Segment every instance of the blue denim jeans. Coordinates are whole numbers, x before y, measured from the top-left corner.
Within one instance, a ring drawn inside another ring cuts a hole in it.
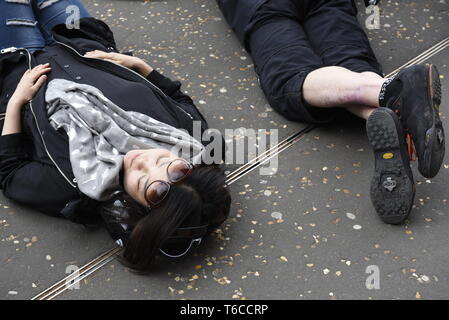
[[[45,45],[50,45],[54,40],[51,33],[51,29],[58,24],[65,23],[70,24],[70,28],[76,27],[76,20],[85,17],[90,17],[89,13],[80,0],[0,0],[0,49],[4,49],[10,47],[22,47],[27,48],[32,52],[38,50],[44,50]]]

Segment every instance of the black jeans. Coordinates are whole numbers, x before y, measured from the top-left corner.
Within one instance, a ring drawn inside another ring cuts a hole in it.
[[[302,99],[302,88],[305,78],[311,71],[327,66],[340,66],[355,72],[363,72],[370,71],[383,76],[382,69],[375,56],[364,31],[357,21],[357,10],[352,0],[268,0],[258,8],[243,30],[236,29],[244,26],[233,23],[235,33],[243,35],[245,47],[252,56],[262,89],[272,107],[287,118],[293,120],[314,123],[325,123],[330,121],[334,118],[335,108],[325,109],[310,106]],[[229,22],[240,6],[236,5],[226,6],[226,2],[232,3],[252,0],[221,0],[220,6],[223,11],[233,7],[234,12],[224,12]]]

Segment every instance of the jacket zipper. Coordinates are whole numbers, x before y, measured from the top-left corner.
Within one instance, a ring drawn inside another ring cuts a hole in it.
[[[67,47],[74,51],[76,54],[83,58],[88,59],[99,60],[109,62],[135,74],[147,82],[154,88],[159,92],[166,98],[168,99],[169,98],[162,90],[140,74],[131,69],[117,63],[110,61],[97,58],[87,57],[81,55],[77,50],[70,46],[64,43],[55,40],[55,42]],[[187,115],[188,115],[191,120],[193,120],[193,119],[192,115],[176,104],[178,103],[172,99],[174,103],[174,105]]]
[[[71,186],[76,189],[78,187],[74,184],[73,184],[71,180],[67,177],[54,160],[47,148],[46,144],[41,132],[36,116],[34,112],[32,104],[32,100],[30,100],[29,103],[30,109],[33,115],[34,120],[38,130],[40,136],[44,146],[44,148],[47,154],[53,163],[60,173]],[[18,50],[24,50],[27,52],[28,56],[28,62],[29,70],[31,70],[31,55],[28,49],[24,48],[18,48],[12,47],[2,50],[0,53],[10,52],[14,52]]]

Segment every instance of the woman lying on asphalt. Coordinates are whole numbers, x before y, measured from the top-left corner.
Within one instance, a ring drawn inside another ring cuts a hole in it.
[[[413,206],[415,188],[410,162],[416,146],[419,172],[425,177],[432,178],[439,172],[445,153],[444,129],[439,114],[441,99],[441,86],[438,72],[435,66],[416,65],[402,71],[392,79],[383,78],[382,69],[371,48],[367,37],[356,17],[357,11],[354,0],[217,0],[219,6],[228,22],[253,59],[262,89],[272,107],[288,119],[321,124],[331,122],[337,109],[345,109],[366,120],[367,135],[375,153],[375,167],[371,185],[371,200],[381,219],[386,223],[399,224],[407,218]],[[365,0],[365,4],[378,2]]]
[[[79,0],[62,0],[58,1],[34,0],[28,1],[0,0],[0,100],[2,133],[0,139],[0,186],[6,197],[53,216],[63,216],[75,222],[90,226],[103,223],[115,241],[124,247],[122,262],[133,269],[142,271],[148,270],[157,253],[161,252],[168,256],[181,256],[228,217],[230,206],[230,196],[225,184],[224,172],[216,165],[205,165],[203,159],[206,143],[192,138],[194,122],[201,124],[201,132],[207,129],[207,123],[191,99],[180,90],[180,83],[169,80],[139,58],[118,53],[112,32],[105,23],[90,16]],[[79,27],[67,26],[69,7],[79,12]]]

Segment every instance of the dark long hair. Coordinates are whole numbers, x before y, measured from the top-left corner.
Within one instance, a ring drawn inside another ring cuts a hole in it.
[[[148,214],[131,217],[129,222],[133,229],[127,241],[123,254],[120,260],[123,264],[133,270],[140,272],[145,272],[149,270],[159,250],[178,227],[197,226],[206,224],[210,225],[212,229],[222,223],[229,215],[231,199],[229,192],[225,185],[225,174],[219,166],[207,166],[201,165],[195,167],[190,175],[180,183],[172,185],[169,193],[161,206],[156,208],[152,208]]]

